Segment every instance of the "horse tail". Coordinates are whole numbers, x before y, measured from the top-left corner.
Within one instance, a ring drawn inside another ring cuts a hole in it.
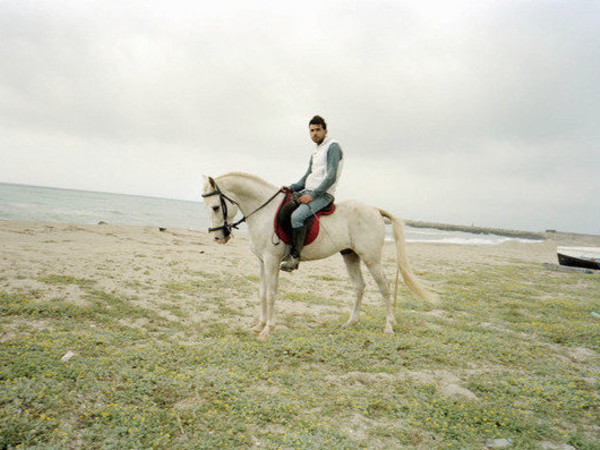
[[[422,286],[417,278],[411,270],[406,253],[406,245],[404,229],[404,225],[402,220],[383,210],[379,209],[380,214],[391,221],[393,230],[394,239],[396,244],[397,260],[397,268],[407,286],[416,294],[423,299],[432,303],[437,303],[438,300],[436,296],[424,288]],[[397,284],[397,276],[396,278],[396,286]]]

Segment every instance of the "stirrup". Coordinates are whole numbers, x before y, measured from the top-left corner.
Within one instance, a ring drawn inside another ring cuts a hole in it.
[[[289,259],[288,260],[283,262],[280,266],[280,270],[288,272],[291,272],[298,269],[300,260],[300,259],[301,258],[290,255]]]

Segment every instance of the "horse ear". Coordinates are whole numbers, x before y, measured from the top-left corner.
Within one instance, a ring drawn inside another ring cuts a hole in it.
[[[209,187],[209,186],[213,189],[215,189],[216,184],[213,178],[212,177],[208,177],[205,175],[203,175],[203,183],[205,187],[205,189]]]

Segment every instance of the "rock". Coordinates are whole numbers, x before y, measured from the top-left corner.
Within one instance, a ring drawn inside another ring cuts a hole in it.
[[[75,356],[75,353],[71,351],[69,351],[63,356],[62,356],[60,360],[63,361],[67,361],[71,359],[71,358]]]
[[[485,441],[485,445],[490,448],[502,448],[507,447],[512,445],[512,440],[510,439],[488,439]]]
[[[577,450],[576,448],[570,445],[566,444],[556,444],[549,442],[542,442],[540,447],[544,450]]]

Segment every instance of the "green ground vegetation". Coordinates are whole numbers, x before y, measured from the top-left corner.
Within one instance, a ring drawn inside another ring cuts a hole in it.
[[[423,277],[434,279],[443,301],[433,308],[403,290],[396,312],[398,324],[394,337],[383,335],[383,308],[374,302],[366,304],[358,326],[341,330],[351,298],[349,280],[347,299],[340,300],[326,294],[333,277],[318,277],[319,297],[282,287],[281,300],[338,310],[338,320],[329,315],[304,322],[280,307],[280,322],[287,324],[262,343],[247,330],[253,319],[241,320],[239,311],[224,303],[206,325],[186,320],[193,309],[221,304],[232,290],[250,298],[256,295],[256,277],[225,278],[203,273],[137,292],[145,301],[102,290],[96,281],[55,273],[34,281],[55,287],[62,285],[80,290],[84,301],[74,302],[62,297],[47,298],[39,288],[0,293],[0,362],[0,448],[119,448],[197,449],[208,448],[484,448],[488,439],[511,439],[513,448],[539,448],[544,445],[570,445],[578,449],[600,448],[600,318],[600,276],[551,272],[538,265],[517,262],[457,268],[441,276],[423,273]],[[76,356],[60,360],[70,350]]]

